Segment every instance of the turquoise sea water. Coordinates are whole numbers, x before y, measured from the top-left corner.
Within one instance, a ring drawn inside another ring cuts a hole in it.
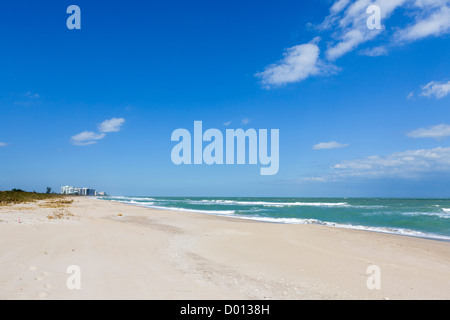
[[[151,208],[175,210],[182,212],[187,211],[216,215],[278,223],[307,224],[319,224],[337,227],[350,228],[438,239],[450,241],[450,199],[398,199],[376,198],[233,198],[211,197],[202,198],[198,197],[150,197],[128,196],[109,196],[102,199]]]

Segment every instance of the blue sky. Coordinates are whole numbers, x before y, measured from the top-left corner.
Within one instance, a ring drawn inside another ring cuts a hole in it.
[[[89,186],[115,195],[220,196],[351,196],[450,197],[450,40],[450,0],[306,1],[17,1],[2,1],[0,8],[0,111],[0,189],[19,188],[44,192],[47,185],[58,191],[61,185]],[[175,143],[169,140],[176,128],[192,129],[195,120],[202,120],[204,129],[280,129],[280,166],[278,175],[259,176],[260,165],[173,165],[170,155]],[[66,25],[68,5],[81,7],[81,30],[69,30]],[[381,16],[381,29],[368,29],[366,8],[372,4],[379,5]]]

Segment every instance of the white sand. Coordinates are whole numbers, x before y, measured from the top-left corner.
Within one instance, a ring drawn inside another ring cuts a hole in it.
[[[74,215],[51,220],[46,217],[53,214],[56,209],[40,207],[36,204],[0,207],[0,299],[450,299],[450,243],[402,236],[310,225],[295,225],[275,224],[204,215],[186,212],[155,210],[106,201],[78,197],[66,210]],[[366,269],[372,265],[379,266],[381,273],[381,289],[368,289]],[[70,265],[80,266],[81,289],[67,289],[66,281],[72,275],[65,272]]]

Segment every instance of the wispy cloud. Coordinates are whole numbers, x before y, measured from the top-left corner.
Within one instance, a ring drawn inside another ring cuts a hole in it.
[[[30,107],[39,104],[39,100],[40,96],[38,93],[34,93],[30,91],[29,91],[24,94],[21,94],[19,100],[13,102],[15,103],[13,104],[24,107]]]
[[[84,146],[94,144],[98,142],[98,140],[104,139],[103,138],[107,135],[103,134],[99,134],[94,132],[88,131],[84,131],[72,137],[71,140],[72,144],[76,145],[77,146]]]
[[[450,94],[450,81],[444,80],[442,81],[432,81],[427,84],[421,86],[419,90],[417,90],[413,91],[408,94],[407,99],[410,100],[414,98],[416,96],[423,97],[440,99],[443,98],[449,94]]]
[[[449,32],[450,30],[450,8],[446,5],[449,5],[447,1],[438,1],[416,1],[416,3],[421,3],[422,11],[420,12],[415,12],[416,20],[415,22],[406,28],[401,30],[396,33],[396,39],[400,41],[414,41],[431,36],[440,36]],[[436,8],[437,5],[442,5],[439,7]],[[428,3],[428,5],[424,5],[424,3]],[[443,4],[447,2],[447,4]]]
[[[224,126],[228,126],[233,122],[231,121],[226,121],[228,122],[224,122],[223,124]]]
[[[425,128],[420,128],[416,130],[412,131],[407,134],[407,136],[414,138],[433,138],[437,139],[444,138],[450,136],[450,125],[444,124],[440,124],[438,125],[437,125]]]
[[[442,98],[446,96],[450,93],[450,81],[443,81],[439,82],[431,81],[431,82],[423,86],[422,87],[419,93],[419,95],[427,97],[434,97],[438,99]]]
[[[445,172],[446,174],[450,173],[450,148],[440,147],[431,149],[409,150],[408,151],[398,152],[385,156],[380,156],[376,155],[352,160],[341,161],[332,167],[332,173],[321,177],[313,177],[303,178],[307,181],[338,181],[343,179],[355,177],[372,178],[394,178],[415,179],[424,177],[428,174],[434,172],[438,173]]]
[[[379,47],[370,48],[362,50],[360,52],[361,55],[364,55],[372,57],[384,56],[388,55],[388,50],[387,48],[383,46],[379,46]]]
[[[109,120],[106,120],[99,125],[98,130],[103,133],[116,132],[120,131],[120,130],[122,126],[125,122],[125,119],[123,118],[113,118]]]
[[[311,76],[335,72],[336,68],[330,65],[327,65],[319,59],[320,50],[317,44],[320,39],[318,37],[309,43],[298,45],[287,49],[284,54],[284,58],[280,61],[265,68],[265,71],[255,74],[262,80],[262,84],[267,88],[284,85],[290,83],[299,82]]]
[[[84,146],[91,145],[96,143],[100,140],[106,137],[106,133],[114,132],[118,132],[121,128],[125,121],[125,119],[121,118],[112,118],[101,123],[98,127],[99,133],[94,132],[90,131],[84,131],[78,134],[73,136],[70,140],[73,145],[80,146]]]
[[[331,6],[328,14],[320,24],[316,25],[309,23],[310,29],[320,32],[322,38],[328,37],[325,42],[327,47],[321,50],[317,36],[312,42],[291,47],[284,54],[284,59],[277,63],[268,66],[265,71],[255,75],[262,79],[262,84],[267,88],[301,81],[312,76],[332,74],[339,70],[335,65],[335,61],[341,57],[355,50],[366,43],[368,47],[360,50],[360,54],[374,57],[387,55],[391,49],[403,45],[429,37],[440,37],[450,33],[450,0],[335,0]],[[375,5],[380,8],[381,20],[381,29],[371,29],[367,27],[367,20],[370,16],[367,11],[369,5]],[[404,19],[397,19],[401,22],[397,26],[389,19],[397,11],[404,15]],[[380,39],[374,48],[369,45],[376,39]],[[323,57],[319,56],[323,52]]]
[[[29,91],[25,93],[24,96],[31,99],[36,99],[40,97],[40,95],[36,93],[33,93]]]
[[[335,60],[352,51],[362,44],[373,40],[386,30],[383,23],[391,16],[396,9],[408,2],[407,0],[379,0],[375,1],[363,0],[352,1],[352,2],[339,0],[334,3],[330,10],[330,14],[325,19],[320,28],[327,31],[334,30],[331,34],[332,41],[327,49],[326,54],[327,58],[331,60]],[[369,16],[367,10],[370,5],[375,5],[379,7],[380,11],[382,24],[381,29],[369,29],[367,26],[367,20]],[[370,53],[380,53],[380,49],[371,52],[369,48]]]
[[[8,144],[4,142],[0,142],[0,147],[4,147],[8,146]]]
[[[398,152],[387,156],[372,156],[360,159],[340,162],[334,166],[340,176],[388,176],[415,177],[421,173],[433,171],[450,171],[450,148],[437,147],[433,149],[410,150],[402,152]]]
[[[335,141],[330,141],[332,142],[325,142],[319,143],[313,146],[313,150],[332,149],[348,147],[348,144],[345,144],[339,143]]]
[[[241,121],[242,124],[245,125],[251,122],[250,121],[248,118],[243,118]]]

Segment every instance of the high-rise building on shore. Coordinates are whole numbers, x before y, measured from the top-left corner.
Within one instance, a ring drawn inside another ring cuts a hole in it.
[[[76,195],[80,194],[80,189],[72,186],[62,186],[61,189],[61,194]]]
[[[71,186],[62,186],[61,189],[61,194],[72,195],[94,196],[107,196],[106,192],[102,191],[103,192],[97,192],[95,189],[83,187],[84,188],[79,188]]]

